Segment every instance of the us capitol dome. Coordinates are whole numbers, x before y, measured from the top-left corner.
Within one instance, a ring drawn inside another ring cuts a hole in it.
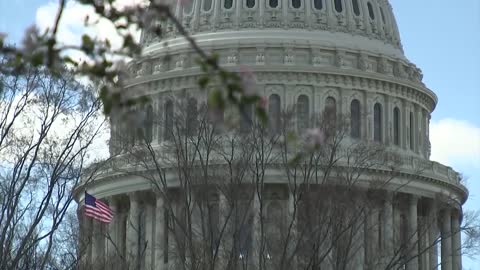
[[[84,269],[323,269],[356,269],[462,270],[460,225],[462,220],[462,206],[469,195],[458,174],[449,167],[430,160],[429,119],[437,103],[437,95],[422,82],[422,71],[405,57],[396,21],[388,0],[192,0],[172,7],[177,19],[205,52],[218,55],[218,62],[223,69],[253,77],[255,90],[269,102],[265,107],[269,117],[268,131],[250,126],[253,134],[244,131],[253,123],[229,117],[230,108],[221,119],[229,127],[212,128],[215,124],[202,120],[209,95],[217,86],[215,80],[203,90],[198,82],[204,72],[196,61],[198,56],[172,22],[158,21],[163,30],[162,40],[149,30],[142,32],[143,55],[129,64],[130,75],[121,94],[130,97],[148,97],[148,103],[135,105],[130,111],[111,115],[110,159],[96,170],[89,170],[82,183],[73,190],[79,206],[78,216],[80,227],[79,251]],[[288,160],[300,146],[288,146],[290,134],[298,134],[297,139],[325,123],[325,119],[333,117],[335,132],[323,131],[324,140],[316,153],[308,153],[314,161],[304,157],[296,166]],[[109,204],[114,213],[113,221],[107,225],[83,216],[84,190]],[[142,119],[134,124],[125,118],[140,114]],[[334,144],[339,133],[343,142]]]

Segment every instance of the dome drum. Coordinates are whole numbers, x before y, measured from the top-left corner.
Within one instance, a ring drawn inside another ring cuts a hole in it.
[[[228,108],[217,116],[219,121],[212,123],[206,106],[212,84],[202,91],[197,83],[203,72],[195,61],[196,54],[170,22],[150,22],[162,25],[165,35],[160,40],[147,30],[142,33],[143,56],[128,63],[129,76],[121,93],[129,97],[148,97],[149,101],[111,116],[110,159],[87,170],[85,179],[74,189],[74,196],[82,209],[83,191],[87,189],[98,198],[107,200],[118,216],[107,228],[79,215],[81,239],[86,238],[84,263],[87,270],[97,263],[102,270],[107,259],[122,262],[130,269],[189,269],[201,265],[206,269],[240,269],[241,265],[254,269],[313,269],[306,258],[316,260],[322,251],[329,250],[316,267],[323,269],[388,269],[388,263],[396,258],[394,269],[429,270],[441,265],[442,270],[461,270],[460,228],[462,207],[468,196],[460,175],[451,168],[430,160],[430,116],[437,103],[437,97],[422,81],[422,71],[405,57],[391,4],[386,0],[185,0],[182,5],[172,5],[172,13],[205,52],[218,55],[219,65],[227,71],[250,74],[251,91],[265,98],[269,122],[268,129],[258,128]],[[307,136],[319,130],[324,131],[315,165],[299,163],[292,168],[288,160],[308,144]],[[359,214],[349,229],[354,252],[345,251],[340,235],[346,220],[352,214]],[[268,157],[261,151],[248,153],[237,150],[262,142],[269,146]],[[205,130],[215,142],[208,147],[201,144],[196,136]],[[325,228],[319,228],[335,219],[342,221],[330,227],[322,241],[312,243]],[[277,247],[286,244],[284,256],[293,260],[280,266]],[[223,224],[227,238],[217,238],[218,226]],[[290,227],[292,239],[277,241],[284,233]],[[199,212],[206,209],[210,223],[205,225]],[[343,140],[334,148],[332,138],[340,133]],[[207,257],[196,258],[193,253],[198,247]],[[291,134],[298,139],[298,144],[287,145]],[[108,237],[87,233],[93,231],[107,232]],[[216,244],[217,257],[208,257]],[[246,110],[245,114],[253,117],[255,112]],[[335,149],[334,156],[328,155],[330,149]],[[438,241],[443,250],[438,255]],[[199,246],[201,237],[208,240]],[[136,122],[126,122],[123,116]],[[177,234],[184,231],[188,237]]]

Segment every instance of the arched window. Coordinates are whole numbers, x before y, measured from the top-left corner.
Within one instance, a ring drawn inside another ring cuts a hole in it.
[[[188,14],[192,13],[194,2],[194,0],[190,0],[192,1],[187,1],[183,7],[183,10],[184,14]]]
[[[380,12],[383,23],[386,24],[386,20],[384,12],[382,8],[380,6]]]
[[[377,103],[374,106],[374,141],[377,142],[382,142],[382,128],[383,130],[382,121],[382,108],[381,104]]]
[[[278,0],[269,0],[269,5],[271,8],[275,8],[278,7]]]
[[[297,9],[301,7],[301,0],[291,0],[292,4],[292,7]]]
[[[334,2],[335,10],[340,13],[341,12],[343,11],[343,7],[342,0],[334,0]]]
[[[212,0],[203,0],[203,10],[205,11],[209,11],[211,9],[212,5]]]
[[[247,8],[253,8],[255,5],[255,0],[246,0],[246,4]]]
[[[410,149],[413,150],[414,150],[414,119],[413,112],[410,112],[409,119],[409,129],[410,145]]]
[[[398,146],[400,145],[400,111],[398,107],[395,107],[393,113],[393,130],[394,144]]]
[[[313,0],[313,4],[315,9],[318,10],[322,10],[323,8],[323,0]]]
[[[369,2],[368,1],[367,5],[369,13],[370,18],[373,20],[375,19],[375,16],[372,4]]]
[[[336,125],[336,112],[337,114],[336,106],[336,102],[335,98],[331,97],[327,97],[325,105],[324,117],[325,123],[325,132],[330,134],[334,134],[335,133]]]
[[[358,0],[352,0],[352,4],[354,13],[357,17],[358,16],[360,15],[360,10],[358,2]]]
[[[164,114],[165,123],[164,128],[164,139],[167,140],[171,140],[173,137],[173,102],[170,100],[169,100],[165,103]]]
[[[196,133],[197,125],[197,117],[198,113],[197,106],[197,102],[195,98],[189,98],[188,100],[187,113],[186,133],[186,134],[190,135],[194,135]]]
[[[351,135],[352,138],[360,138],[361,130],[361,120],[360,103],[357,99],[353,99],[351,103],[351,115],[350,119]]]
[[[268,107],[269,118],[270,128],[273,134],[277,134],[280,132],[281,124],[280,119],[281,115],[280,107],[281,109],[281,103],[279,95],[275,94],[271,94],[269,98]]]
[[[253,122],[253,109],[254,109],[252,104],[245,105],[243,113],[241,113],[240,118],[241,116],[240,127],[240,131],[243,132],[247,132],[251,129]]]
[[[149,105],[146,110],[145,121],[145,137],[146,143],[150,143],[152,142],[153,134],[153,109],[151,105]]]
[[[300,133],[306,130],[309,126],[309,98],[305,95],[301,95],[298,97],[296,109],[297,115],[297,126],[299,133]]]
[[[224,0],[224,8],[227,9],[231,9],[233,5],[233,0]]]

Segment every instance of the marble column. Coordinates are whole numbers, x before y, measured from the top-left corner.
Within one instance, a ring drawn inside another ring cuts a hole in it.
[[[446,208],[442,211],[441,230],[441,270],[452,270],[452,251],[451,228],[451,213],[450,209]]]
[[[150,201],[146,204],[145,211],[146,209],[145,216],[145,260],[144,264],[146,269],[154,269],[154,263],[153,265],[155,254],[155,221],[155,208]]]
[[[394,244],[395,240],[393,226],[394,226],[393,221],[393,195],[390,193],[388,193],[385,199],[383,207],[384,208],[383,223],[383,238],[384,259],[384,263],[386,267],[391,263],[394,253]]]
[[[109,201],[109,206],[113,213],[113,220],[108,224],[107,231],[107,235],[105,238],[105,242],[106,250],[105,250],[107,257],[113,260],[118,255],[117,252],[116,247],[118,247],[118,245],[119,241],[117,240],[118,234],[118,228],[119,218],[118,211],[117,202],[115,198],[111,197],[108,201]]]
[[[167,269],[168,258],[167,257],[168,250],[166,249],[167,245],[166,240],[166,233],[165,212],[164,199],[162,195],[157,195],[156,199],[155,216],[155,238],[154,245],[155,249],[154,270],[162,270]]]
[[[297,221],[296,219],[298,215],[298,200],[296,203],[295,198],[295,194],[292,192],[289,193],[288,204],[288,214],[289,220],[288,218],[289,225],[288,223],[287,227],[291,224],[292,224],[291,228],[290,237],[291,238],[289,242],[290,243],[289,250],[289,256],[293,256],[292,257],[290,265],[290,269],[297,269],[298,261],[298,259],[295,253],[296,246],[298,243]]]
[[[365,225],[365,229],[366,247],[365,254],[366,264],[368,269],[376,269],[379,262],[378,260],[379,258],[378,254],[379,248],[379,213],[378,208],[374,207],[376,208],[371,209],[369,213],[367,213]]]
[[[89,232],[88,231],[87,221],[90,220],[84,214],[84,207],[83,205],[79,205],[77,211],[77,218],[79,222],[79,239],[78,237],[79,245],[78,243],[79,248],[78,255],[80,259],[81,265],[80,269],[84,269],[84,267],[88,264],[89,260],[88,255],[88,248],[89,244],[88,239]]]
[[[262,218],[261,207],[260,203],[261,203],[260,199],[258,196],[257,192],[254,192],[253,197],[251,212],[253,216],[253,220],[252,237],[253,241],[252,246],[252,258],[251,262],[254,265],[259,265],[259,263],[265,261],[261,257],[263,253],[262,246],[262,237],[261,226]]]
[[[418,270],[418,260],[419,262],[418,253],[418,222],[417,220],[418,216],[417,212],[418,202],[418,198],[413,195],[409,199],[409,208],[408,213],[409,217],[408,221],[409,227],[408,234],[409,240],[407,270]]]
[[[429,216],[430,216],[429,220],[430,224],[429,229],[429,244],[430,248],[429,253],[429,262],[430,268],[428,269],[437,269],[438,265],[438,242],[437,244],[439,234],[438,223],[438,211],[437,206],[434,200],[432,200],[429,207]]]
[[[92,218],[88,217],[85,217],[85,221],[86,239],[86,265],[89,267],[91,267],[92,261],[92,254],[93,238],[94,240],[93,233],[93,222]]]
[[[461,238],[460,225],[460,210],[455,210],[452,214],[451,226],[452,234],[452,250],[453,254],[452,263],[453,270],[462,270]]]
[[[229,256],[229,252],[232,247],[232,243],[231,239],[232,229],[227,219],[230,215],[230,211],[227,198],[221,191],[219,197],[219,233],[222,233],[220,236],[220,241],[219,253],[217,261],[217,269],[227,269],[227,267]],[[225,231],[222,232],[222,228],[225,228]]]
[[[126,257],[129,268],[134,269],[138,269],[139,257],[139,226],[140,226],[139,222],[139,218],[140,211],[138,194],[132,192],[129,196],[130,206],[126,227],[126,249],[127,257]]]
[[[92,233],[93,231],[92,240],[92,268],[95,269],[102,269],[104,266],[103,262],[104,260],[105,241],[104,232],[104,223],[100,222],[96,220],[92,220]]]

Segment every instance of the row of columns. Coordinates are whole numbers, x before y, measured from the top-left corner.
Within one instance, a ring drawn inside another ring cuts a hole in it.
[[[355,240],[365,244],[356,246],[357,252],[353,258],[352,269],[397,269],[403,267],[408,270],[426,269],[462,270],[460,229],[461,215],[460,210],[445,207],[440,210],[434,201],[430,200],[427,209],[419,215],[419,197],[410,195],[399,203],[390,192],[382,202],[371,208],[364,220],[359,220],[357,228],[358,232],[354,236]],[[127,261],[129,269],[151,269],[160,270],[169,269],[174,265],[168,259],[168,252],[174,250],[172,243],[168,243],[169,234],[164,197],[157,196],[155,204],[143,203],[138,193],[133,193],[128,195],[129,207],[112,197],[108,202],[114,214],[114,220],[107,225],[92,220],[79,211],[80,231],[80,250],[83,264],[95,269],[114,269],[115,262]],[[254,261],[258,261],[258,249],[260,242],[259,200],[256,195],[252,203],[253,217],[253,239]],[[220,217],[218,222],[222,222],[222,215],[228,211],[228,202],[224,195],[220,195],[219,200]],[[296,202],[294,196],[290,193],[287,212],[293,217]],[[441,244],[441,261],[439,265],[437,249],[438,238]],[[295,258],[292,263],[292,270],[297,264]],[[294,234],[296,224],[294,219]]]

